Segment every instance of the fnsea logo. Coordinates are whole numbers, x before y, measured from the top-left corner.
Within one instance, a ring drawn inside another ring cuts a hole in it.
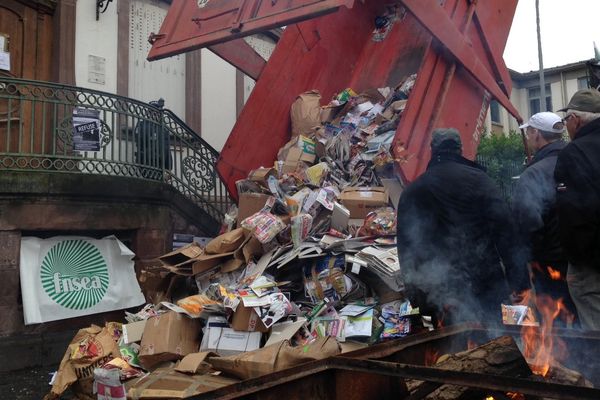
[[[42,285],[45,291],[52,300],[64,307],[76,310],[88,309],[101,301],[106,293],[109,283],[109,275],[106,261],[96,246],[84,240],[64,240],[53,246],[47,253],[42,262],[40,274]]]

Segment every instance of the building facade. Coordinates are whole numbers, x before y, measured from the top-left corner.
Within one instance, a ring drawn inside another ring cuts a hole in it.
[[[588,87],[588,74],[586,61],[581,61],[544,70],[545,83],[546,107],[547,111],[555,111],[567,105],[570,98],[576,91]],[[513,85],[513,89],[510,97],[512,102],[524,119],[528,119],[531,115],[541,111],[540,85],[538,70],[525,73],[521,73],[510,70]],[[498,134],[518,129],[518,122],[507,111],[496,102],[492,100],[486,120],[486,131]]]

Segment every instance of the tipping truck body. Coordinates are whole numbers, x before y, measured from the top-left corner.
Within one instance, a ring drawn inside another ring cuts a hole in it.
[[[291,137],[290,106],[299,94],[312,89],[318,89],[325,101],[347,87],[359,93],[367,89],[396,86],[407,76],[416,74],[417,78],[396,131],[392,146],[401,180],[410,182],[425,170],[430,157],[429,140],[431,131],[437,127],[456,127],[462,136],[464,156],[474,159],[490,101],[494,98],[520,122],[521,118],[510,101],[511,81],[502,56],[518,0],[403,0],[394,2],[374,0],[235,0],[205,1],[175,0],[158,34],[151,37],[153,44],[148,59],[157,59],[206,46],[258,80],[221,152],[217,165],[218,171],[233,196],[237,197],[235,182],[246,177],[249,171],[258,167],[272,165],[278,151]],[[284,32],[269,60],[262,66],[239,38],[253,33],[286,24]],[[400,6],[399,16],[382,40],[374,37],[375,20],[391,6]]]

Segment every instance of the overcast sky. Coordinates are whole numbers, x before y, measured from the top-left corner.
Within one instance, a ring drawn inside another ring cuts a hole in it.
[[[547,68],[590,59],[594,57],[593,40],[600,49],[600,0],[539,0],[543,59],[543,67]],[[519,0],[504,54],[504,58],[508,67],[519,72],[538,70],[535,0]]]

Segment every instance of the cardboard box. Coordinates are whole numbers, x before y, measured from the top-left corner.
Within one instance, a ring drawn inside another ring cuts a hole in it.
[[[173,370],[169,368],[160,368],[139,379],[127,382],[126,386],[128,390],[127,394],[128,398],[139,399],[181,399],[186,398],[210,391],[239,382],[238,380],[217,375],[206,374],[204,375],[188,375]]]
[[[387,190],[383,187],[351,187],[343,190],[340,196],[340,201],[350,212],[350,218],[354,219],[361,218],[365,218],[368,213],[378,208],[388,206],[389,196]]]
[[[268,178],[271,176],[277,177],[276,169],[272,168],[262,168],[262,167],[251,171],[248,176],[248,180],[258,183],[267,188],[268,188]]]
[[[205,332],[202,340],[201,351],[210,351],[215,352],[222,356],[228,356],[255,350],[259,348],[262,334],[259,332],[248,332],[236,331],[229,328],[209,327]]]
[[[147,369],[163,361],[168,361],[177,360],[190,353],[197,352],[199,344],[198,338],[200,333],[200,329],[199,320],[190,318],[186,316],[173,311],[169,311],[156,317],[148,318],[142,338],[139,356],[140,362],[145,369]]]
[[[243,306],[243,304],[239,304],[232,318],[231,325],[232,328],[237,331],[260,332],[264,333],[269,331],[267,327],[266,327],[253,308]]]
[[[147,320],[137,321],[132,323],[124,324],[122,326],[123,334],[122,336],[125,344],[128,344],[140,341],[142,337],[145,327]]]
[[[242,193],[239,195],[238,210],[238,226],[240,226],[241,222],[246,218],[254,214],[262,209],[270,198],[273,198],[273,196],[265,194],[257,193]]]
[[[296,163],[300,161],[306,162],[312,164],[316,158],[316,143],[312,140],[305,136],[300,135],[291,140],[282,148],[280,150],[278,154],[278,160],[287,162],[288,163]]]

